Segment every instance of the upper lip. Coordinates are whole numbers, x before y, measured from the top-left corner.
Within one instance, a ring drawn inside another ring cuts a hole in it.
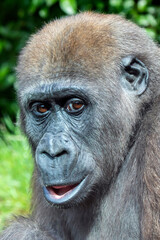
[[[75,179],[73,180],[69,180],[59,181],[49,182],[45,182],[44,185],[46,187],[57,187],[58,188],[59,187],[75,185],[78,184],[76,185],[80,184],[81,181],[87,177],[85,175],[84,177],[76,180]]]

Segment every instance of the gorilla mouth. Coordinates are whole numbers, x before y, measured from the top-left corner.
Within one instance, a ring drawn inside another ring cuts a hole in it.
[[[77,198],[77,197],[83,190],[87,184],[88,180],[87,181],[88,177],[85,177],[81,182],[67,185],[60,185],[58,186],[54,185],[43,187],[43,189],[44,195],[47,201],[56,205],[67,205],[69,204]]]
[[[77,185],[78,187],[78,184],[74,184],[72,185],[56,186],[51,186],[47,187],[47,189],[50,194],[53,198],[58,199],[62,198],[67,194],[69,194]]]

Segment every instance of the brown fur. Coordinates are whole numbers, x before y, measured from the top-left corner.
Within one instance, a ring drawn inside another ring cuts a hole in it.
[[[160,115],[159,113],[157,117],[157,112],[160,113],[160,109],[159,102],[160,104],[160,98],[157,98],[157,101],[155,105],[154,111],[148,113],[153,115],[148,117],[152,120],[146,124],[146,143],[147,147],[144,156],[145,162],[144,162],[143,185],[143,190],[142,194],[143,198],[142,207],[143,208],[142,215],[142,227],[143,239],[147,240],[151,239],[158,240],[160,239]]]

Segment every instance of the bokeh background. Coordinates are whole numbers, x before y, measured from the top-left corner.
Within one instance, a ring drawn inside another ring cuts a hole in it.
[[[147,33],[158,43],[160,43],[160,1],[142,0],[111,0],[107,1],[99,0],[1,0],[0,3],[0,230],[8,223],[9,219],[13,218],[13,215],[26,215],[29,211],[29,202],[31,195],[29,184],[33,167],[33,163],[29,147],[25,138],[21,133],[18,124],[18,114],[19,110],[16,102],[15,87],[15,82],[16,78],[15,74],[15,70],[18,54],[25,44],[29,36],[34,33],[45,23],[56,18],[63,16],[76,14],[77,12],[88,11],[92,10],[93,11],[105,13],[114,13],[119,14],[129,19],[146,29]]]

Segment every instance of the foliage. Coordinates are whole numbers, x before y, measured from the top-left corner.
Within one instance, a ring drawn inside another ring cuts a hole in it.
[[[132,0],[111,0],[107,1],[101,0],[28,0],[5,0],[0,2],[0,7],[1,11],[0,20],[0,84],[0,106],[1,110],[0,115],[0,122],[7,113],[14,121],[18,107],[15,100],[15,92],[14,88],[15,78],[15,68],[17,60],[17,56],[27,40],[30,34],[33,33],[46,22],[64,15],[71,15],[81,11],[85,11],[92,10],[100,12],[113,13],[118,13],[132,20],[141,26],[146,28],[147,32],[155,39],[160,42],[160,5],[157,1],[145,0],[140,0],[136,1]]]
[[[20,132],[19,128],[13,125],[11,121],[8,118],[7,122],[14,134],[9,133],[4,127],[0,127],[1,132],[0,143],[1,148],[0,155],[1,164],[0,171],[0,231],[6,222],[7,225],[7,221],[13,217],[11,213],[21,214],[22,215],[26,214],[29,210],[30,195],[29,186],[30,179],[33,165],[31,158],[31,156],[27,142]],[[3,131],[3,136],[2,134]]]

